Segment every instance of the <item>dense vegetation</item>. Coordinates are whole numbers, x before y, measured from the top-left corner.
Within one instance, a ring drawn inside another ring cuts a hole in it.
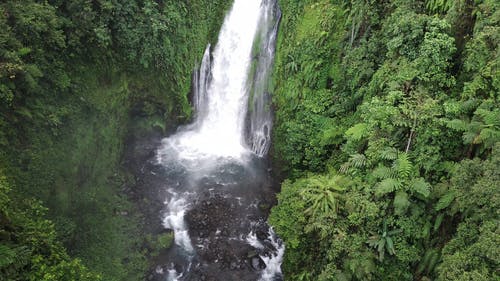
[[[338,1],[322,0],[279,0],[283,11],[274,79],[276,115],[274,158],[286,179],[283,183],[278,205],[273,208],[270,220],[287,245],[283,267],[287,280],[500,280],[500,254],[499,194],[500,170],[500,2],[494,0],[418,1],[396,0],[377,1],[369,0]]]
[[[157,1],[77,0],[62,1],[8,0],[0,2],[0,280],[141,280],[147,266],[138,216],[133,206],[121,192],[121,186],[132,179],[119,168],[126,134],[142,134],[155,128],[163,130],[189,118],[191,110],[187,99],[191,72],[200,58],[207,43],[214,40],[230,0]]]
[[[475,280],[498,280],[500,264],[499,184],[500,180],[500,3],[495,0],[351,0],[279,0],[283,11],[273,83],[276,114],[273,155],[285,181],[270,220],[287,245],[283,268],[287,280]],[[128,134],[145,134],[153,129],[164,130],[191,117],[187,96],[191,73],[207,42],[213,42],[229,0],[150,1],[84,0],[8,0],[0,2],[0,280],[83,280],[141,280],[147,266],[144,244],[153,239],[163,248],[171,242],[171,235],[142,238],[139,215],[120,188],[133,179],[120,167],[124,141]]]

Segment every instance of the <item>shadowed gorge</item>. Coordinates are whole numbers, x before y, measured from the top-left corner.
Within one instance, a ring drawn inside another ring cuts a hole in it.
[[[500,280],[500,219],[499,215],[500,149],[500,1],[494,0],[4,0],[0,2],[0,281],[465,281]]]

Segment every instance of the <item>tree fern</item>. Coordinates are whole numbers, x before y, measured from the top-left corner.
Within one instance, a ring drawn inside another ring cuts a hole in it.
[[[320,175],[322,176],[312,176],[306,180],[306,184],[300,194],[309,206],[305,212],[306,214],[314,217],[327,216],[336,217],[339,207],[339,201],[342,197],[341,192],[345,190],[348,181],[345,177],[337,175],[330,175],[326,176]]]
[[[463,136],[462,136],[464,144],[482,145],[483,150],[484,149],[492,148],[495,143],[500,141],[500,110],[488,110],[480,108],[475,111],[473,119],[468,122],[464,120],[456,119],[446,122],[447,127],[457,131],[463,132]]]
[[[394,178],[394,174],[392,169],[383,165],[379,165],[378,167],[373,170],[372,174],[375,178],[380,179]]]
[[[359,169],[367,166],[368,165],[368,161],[365,155],[361,154],[352,154],[349,159],[349,161],[343,164],[340,169],[340,172],[344,173],[348,173],[349,172],[351,168],[357,168]]]
[[[489,127],[500,127],[500,110],[497,109],[492,111],[487,110],[483,109],[479,108],[481,109],[476,110],[475,114],[479,116],[483,119],[485,125]]]
[[[486,148],[493,147],[495,143],[500,142],[500,130],[490,129],[491,128],[486,128],[482,130],[481,131],[478,137],[478,142],[483,143]]]
[[[458,131],[466,131],[467,129],[467,122],[466,122],[463,120],[458,119],[454,119],[452,120],[446,121],[446,126],[451,129]]]
[[[0,269],[4,267],[8,266],[15,262],[16,252],[12,249],[6,245],[0,244]]]
[[[367,159],[365,155],[361,154],[354,154],[350,156],[350,161],[354,167],[359,168],[365,167],[367,164]]]

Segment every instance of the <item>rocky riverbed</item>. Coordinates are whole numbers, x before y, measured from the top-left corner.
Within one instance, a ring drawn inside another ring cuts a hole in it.
[[[157,150],[161,143],[161,134],[157,133],[145,137],[132,139],[128,143],[125,164],[134,176],[134,185],[126,187],[127,193],[133,198],[144,217],[144,232],[155,235],[171,231],[164,225],[169,203],[174,195],[183,192],[189,193],[184,219],[193,249],[193,253],[185,253],[182,248],[175,244],[151,256],[151,269],[147,276],[147,280],[156,281],[163,281],[174,278],[178,280],[242,280],[255,281],[262,278],[271,260],[278,258],[280,242],[273,234],[266,222],[270,207],[275,204],[275,189],[272,183],[269,166],[266,159],[255,157],[245,165],[235,162],[223,163],[210,173],[201,175],[194,179],[185,177],[190,175],[181,167],[166,167],[157,162]],[[276,276],[269,280],[282,280]]]

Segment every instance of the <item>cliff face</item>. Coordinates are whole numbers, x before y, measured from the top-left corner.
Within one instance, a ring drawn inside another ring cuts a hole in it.
[[[89,268],[105,280],[140,280],[146,269],[143,241],[139,234],[141,226],[138,213],[122,190],[133,181],[122,168],[121,160],[126,139],[155,133],[162,134],[190,118],[191,110],[188,99],[192,71],[200,61],[207,43],[214,41],[230,1],[211,1],[197,0],[186,3],[174,1],[51,1],[43,3],[28,1],[22,4],[12,0],[0,4],[0,123],[1,131],[0,135],[2,187],[1,193],[6,199],[0,210],[2,216],[0,241],[2,249],[16,257],[25,248],[24,259],[0,261],[0,271],[10,280],[63,280],[51,275],[77,280],[72,274],[62,272],[71,268]],[[47,236],[46,245],[33,244],[26,233],[28,225],[47,222],[45,227],[36,228],[33,235]],[[82,262],[71,260],[68,256],[80,258]]]

